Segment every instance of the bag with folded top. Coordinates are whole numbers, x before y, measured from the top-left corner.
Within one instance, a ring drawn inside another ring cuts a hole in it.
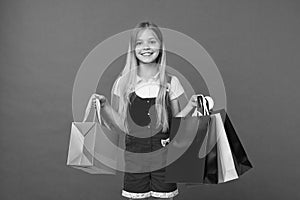
[[[114,146],[115,145],[117,146],[119,142],[119,138],[117,132],[111,127],[109,127],[101,117],[100,112],[100,103],[98,99],[96,102],[96,108],[94,112],[94,117],[92,122],[86,122],[92,108],[91,109],[92,97],[88,103],[85,113],[84,120],[81,122],[72,122],[68,154],[67,161],[67,165],[74,168],[79,169],[91,174],[116,174],[117,164],[116,152]],[[95,121],[96,115],[97,117],[97,121]]]

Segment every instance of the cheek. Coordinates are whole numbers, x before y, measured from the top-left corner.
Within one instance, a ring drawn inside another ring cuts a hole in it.
[[[142,46],[144,45],[136,45],[134,49],[135,49],[136,52],[138,52],[142,50],[144,48]]]
[[[156,45],[151,48],[153,49],[157,52],[161,51],[160,50],[160,45]]]
[[[158,50],[156,51],[155,51],[154,55],[156,58],[159,54],[159,50]]]
[[[140,49],[136,48],[134,52],[136,57],[141,55],[139,55]]]

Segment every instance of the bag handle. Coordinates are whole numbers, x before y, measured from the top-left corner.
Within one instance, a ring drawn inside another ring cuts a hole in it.
[[[201,94],[197,96],[197,116],[209,115],[210,114],[209,111],[209,107],[208,102],[205,97]],[[203,110],[203,115],[201,111],[201,110]]]
[[[99,99],[97,97],[96,100],[96,109],[94,113],[93,122],[95,122],[96,114],[98,119],[98,120],[100,124],[101,125],[105,126],[108,130],[112,131],[111,127],[110,126],[101,116],[101,104]],[[88,104],[86,108],[85,115],[83,121],[84,122],[86,122],[88,116],[92,108],[93,95],[92,97],[91,95],[91,99],[90,97]]]
[[[95,122],[96,115],[97,115],[99,123],[100,123],[101,126],[102,122],[100,111],[101,110],[100,101],[100,100],[96,98],[96,108],[94,113],[93,122]],[[86,108],[84,117],[83,122],[87,122],[86,121],[89,115],[92,108],[93,95],[92,97],[91,95],[91,98],[89,100]]]
[[[206,98],[206,97],[203,96],[203,103],[204,111],[204,115],[209,115],[210,114],[209,111],[209,103]]]

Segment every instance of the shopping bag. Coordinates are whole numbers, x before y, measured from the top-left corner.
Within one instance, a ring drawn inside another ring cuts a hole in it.
[[[218,114],[213,115],[215,119],[216,123],[217,144],[218,154],[218,183],[220,183],[230,181],[238,178],[238,175],[235,166],[232,153],[230,147],[223,124],[222,119],[219,112]]]
[[[165,178],[165,182],[211,184],[218,182],[217,148],[214,127],[214,122],[209,114],[208,116],[190,116],[183,118],[179,118],[177,117],[172,119],[170,131],[170,140],[167,156],[167,162],[170,163],[166,168]],[[174,157],[184,149],[182,148],[187,148],[182,155],[174,161]],[[180,138],[176,137],[176,134],[182,135]],[[199,150],[201,146],[203,146],[201,150]]]
[[[252,166],[228,116],[224,109],[216,111],[208,111],[207,101],[202,97],[198,98],[198,106],[193,115],[184,119],[175,119],[174,123],[181,123],[186,121],[189,127],[178,130],[175,126],[171,126],[171,138],[174,138],[174,135],[181,131],[185,131],[184,137],[190,138],[190,133],[196,129],[196,135],[192,135],[193,141],[188,143],[190,145],[185,153],[178,159],[166,167],[166,182],[171,182],[184,183],[188,186],[193,186],[201,184],[217,184],[227,182],[236,179],[253,167]],[[174,145],[174,140],[169,143]],[[173,148],[170,148],[172,155]],[[198,156],[196,153],[198,149]],[[183,125],[184,128],[187,125]]]
[[[253,167],[240,140],[238,137],[236,132],[232,124],[228,115],[224,109],[221,110],[210,112],[210,115],[212,120],[212,124],[215,123],[215,130],[217,146],[217,152],[218,174],[218,184],[223,183],[240,178],[245,172],[249,171]],[[185,183],[186,187],[191,187],[196,186],[201,184],[198,183]]]
[[[218,142],[220,143],[223,141],[222,139],[222,135],[224,135],[223,139],[227,138],[232,156],[236,172],[239,177],[243,174],[248,171],[253,167],[240,140],[232,124],[228,115],[224,109],[215,112],[216,114],[217,126],[220,130],[219,135],[220,133],[219,139],[222,141]],[[227,173],[227,177],[230,174],[229,171],[225,171],[227,172],[223,172],[223,173]],[[221,149],[221,145],[220,147],[220,151],[224,150],[225,149]],[[224,175],[226,178],[226,174]],[[226,140],[225,141],[227,144]],[[228,151],[230,150],[225,150]]]
[[[98,99],[96,102],[96,108],[94,112],[94,117],[92,122],[88,122],[86,121],[91,110],[92,97],[88,103],[85,114],[83,122],[72,122],[70,138],[68,154],[67,165],[74,168],[79,169],[91,174],[116,174],[117,165],[117,161],[115,148],[113,148],[113,145],[118,145],[119,141],[118,140],[119,138],[117,132],[113,128],[108,126],[107,124],[102,118],[100,114],[100,103]],[[98,121],[94,121],[96,116]]]

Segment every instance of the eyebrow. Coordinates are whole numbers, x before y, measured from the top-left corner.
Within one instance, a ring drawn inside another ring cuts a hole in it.
[[[156,38],[152,37],[151,37],[147,40],[154,39],[156,40]],[[141,39],[137,39],[137,41],[141,41]]]

